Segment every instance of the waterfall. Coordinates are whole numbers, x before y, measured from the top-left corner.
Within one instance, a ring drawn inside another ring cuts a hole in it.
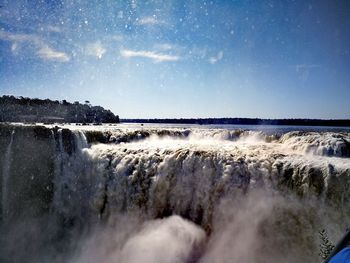
[[[2,208],[3,218],[6,219],[6,216],[8,212],[9,207],[8,206],[8,182],[10,174],[11,163],[12,159],[12,146],[14,139],[15,132],[14,129],[11,133],[10,141],[7,147],[4,157],[3,163],[3,167],[2,176],[3,174],[2,183]]]
[[[7,187],[10,173],[17,185],[24,181],[19,189],[28,195],[16,195],[17,207],[22,208],[27,204],[46,204],[50,207],[34,225],[39,230],[32,235],[33,226],[31,222],[23,229],[16,224],[12,227],[22,240],[37,239],[43,252],[37,262],[47,262],[46,242],[61,251],[74,251],[74,256],[65,253],[61,262],[86,262],[92,257],[94,261],[115,262],[116,258],[127,258],[124,263],[142,260],[145,256],[145,262],[154,262],[156,257],[166,262],[174,262],[175,258],[181,258],[178,262],[206,263],[211,262],[238,262],[282,262],[295,263],[304,261],[317,262],[317,230],[326,227],[338,233],[349,218],[350,133],[294,132],[277,135],[253,131],[214,129],[173,129],[169,128],[135,129],[83,129],[22,127],[16,134],[15,145],[24,144],[21,157],[29,161],[25,163],[15,158],[15,164],[23,167],[11,173],[14,165],[12,151],[15,131],[9,137],[4,155],[2,200],[3,214],[9,209],[6,198],[9,191]],[[40,198],[47,196],[38,183],[52,181],[51,197],[41,202]],[[31,181],[26,176],[27,170],[33,176],[41,166],[40,181]],[[134,251],[146,249],[147,254],[139,254]],[[0,262],[7,256],[0,251]],[[23,240],[22,251],[29,243]],[[28,224],[24,214],[20,221]],[[172,244],[173,250],[165,247],[167,243]],[[36,146],[45,152],[35,152]],[[32,163],[41,161],[46,164]]]
[[[81,188],[80,176],[84,175],[84,169],[87,164],[84,159],[83,150],[89,146],[85,135],[83,131],[74,130],[64,134],[63,129],[57,129],[57,135],[58,139],[56,144],[54,174],[54,186],[53,211],[65,215],[70,216],[69,214],[73,215],[75,212],[69,209],[73,205],[77,205],[78,201],[81,197],[79,193],[79,188]],[[67,152],[65,147],[65,143],[70,143],[70,147],[73,149],[71,153]],[[75,210],[79,211],[81,210],[76,208]],[[72,134],[72,138],[68,137]]]
[[[76,149],[77,147],[78,151],[84,148],[87,148],[88,146],[87,138],[86,137],[83,131],[74,131],[74,135],[76,144]]]

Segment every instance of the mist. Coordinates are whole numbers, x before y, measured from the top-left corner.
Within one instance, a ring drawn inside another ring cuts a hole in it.
[[[118,262],[122,263],[151,262],[187,263],[234,262],[319,262],[319,231],[326,228],[333,243],[341,236],[349,219],[348,196],[348,179],[350,168],[348,158],[349,133],[286,133],[282,135],[240,130],[159,128],[70,127],[65,129],[48,126],[13,125],[1,127],[3,136],[0,141],[3,157],[0,161],[1,189],[0,262]]]

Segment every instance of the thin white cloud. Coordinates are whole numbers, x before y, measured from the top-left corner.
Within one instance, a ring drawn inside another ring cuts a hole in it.
[[[12,42],[11,50],[12,52],[16,52],[18,48],[18,43],[24,43],[28,42],[33,44],[36,49],[38,49],[39,50],[35,53],[39,56],[38,57],[44,60],[47,60],[61,62],[67,62],[71,59],[70,58],[67,54],[63,52],[57,51],[47,45],[41,38],[36,35],[32,34],[25,34],[8,32],[3,30],[0,30],[0,40],[3,40]]]
[[[181,58],[178,56],[170,55],[161,53],[157,53],[152,51],[137,51],[125,49],[124,49],[120,51],[121,56],[129,58],[132,57],[139,57],[148,58],[154,61],[155,62],[166,62],[177,61]]]
[[[211,64],[215,64],[222,59],[224,54],[223,51],[221,51],[216,55],[218,56],[211,57],[210,56],[209,61]]]
[[[59,62],[67,62],[71,59],[70,58],[67,54],[63,52],[57,51],[47,46],[43,47],[37,52],[37,53],[39,57],[45,60],[47,60]]]
[[[157,25],[164,24],[164,22],[157,19],[156,16],[146,16],[148,17],[137,18],[136,20],[136,24],[139,25]]]
[[[88,44],[86,47],[86,54],[92,56],[96,57],[100,59],[103,57],[103,56],[107,51],[105,47],[104,47],[100,41],[96,41],[98,42]]]
[[[41,41],[40,40],[36,35],[27,34],[23,34],[13,33],[2,30],[0,30],[0,40],[10,41],[17,42],[32,42],[35,44],[40,44]]]

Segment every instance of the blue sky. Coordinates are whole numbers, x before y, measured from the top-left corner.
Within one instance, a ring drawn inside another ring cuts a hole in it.
[[[33,1],[0,0],[0,94],[8,94],[82,102],[88,99],[93,104],[108,108],[123,118],[238,117],[284,118],[350,118],[350,2],[346,0],[310,1],[150,1],[133,0],[129,1],[72,0],[52,1],[47,0]]]

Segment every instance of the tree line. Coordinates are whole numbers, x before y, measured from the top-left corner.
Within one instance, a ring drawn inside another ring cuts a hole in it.
[[[119,116],[114,114],[109,110],[107,110],[100,106],[92,106],[88,100],[84,104],[77,102],[71,103],[65,100],[60,101],[56,100],[21,97],[9,96],[5,95],[0,98],[0,122],[47,122],[51,123],[55,122],[78,123],[119,123]]]

